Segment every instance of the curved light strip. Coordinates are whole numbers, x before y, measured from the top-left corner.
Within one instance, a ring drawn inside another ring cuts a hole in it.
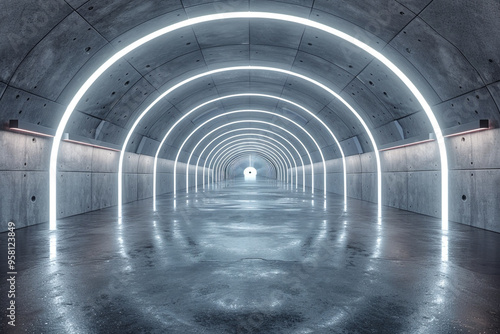
[[[251,136],[250,138],[256,137],[260,137],[268,139],[273,141],[279,144],[287,151],[291,158],[294,163],[295,167],[297,170],[297,165],[295,160],[292,154],[284,144],[277,140],[269,136],[253,133],[246,133],[242,134],[234,135],[223,140],[216,145],[214,149],[223,143],[234,138],[241,137],[246,137]],[[196,165],[195,172],[195,191],[199,190],[198,189],[198,165],[202,155],[209,146],[216,140],[225,134],[219,136],[210,142],[203,150],[198,158]],[[298,183],[298,173],[296,169],[296,185]],[[210,154],[204,159],[207,160]],[[204,178],[203,181],[204,183]]]
[[[49,171],[49,218],[51,231],[56,229],[56,208],[57,158],[62,135],[72,113],[83,96],[93,84],[106,70],[123,57],[140,46],[158,37],[179,29],[205,22],[228,19],[250,19],[255,18],[277,20],[300,24],[317,29],[338,37],[360,48],[376,58],[392,71],[408,88],[417,99],[429,119],[435,133],[440,152],[442,175],[442,230],[448,230],[448,165],[446,148],[443,135],[438,122],[429,105],[423,96],[414,84],[400,69],[381,53],[359,40],[343,32],[320,23],[304,18],[282,14],[263,12],[252,12],[234,12],[213,14],[189,19],[176,23],[155,31],[135,41],[116,53],[96,70],[79,89],[69,104],[62,117],[55,134],[51,151]],[[378,175],[378,193],[379,215],[381,214],[381,180],[379,154],[378,149],[374,146],[377,161]],[[374,140],[369,131],[368,133],[373,146]],[[119,202],[119,213],[121,213],[121,202]],[[139,122],[143,115],[141,115],[134,125]],[[361,120],[364,127],[367,125]],[[350,111],[355,110],[349,106]],[[128,137],[124,145],[128,143]],[[121,191],[121,179],[119,183]],[[121,198],[121,192],[117,195]],[[121,178],[120,168],[119,173]]]
[[[252,130],[250,131],[256,130],[265,132],[270,133],[281,138],[286,142],[294,149],[298,156],[301,162],[303,171],[303,191],[305,191],[305,166],[302,157],[296,147],[289,141],[284,137],[272,131],[266,129],[252,128],[241,128],[237,129],[231,130],[217,137],[209,143],[201,153],[198,159],[197,168],[200,159],[204,152],[213,142],[221,137],[233,132]],[[205,184],[205,171],[207,159],[205,159],[203,169],[203,187]],[[206,156],[210,156],[214,149]],[[296,179],[298,181],[297,173],[296,169]],[[297,182],[296,189],[298,185],[297,181]],[[155,203],[155,198],[154,201]]]
[[[244,153],[240,155],[236,155],[231,158],[233,159],[228,162],[228,177],[229,179],[234,178],[236,174],[232,173],[234,165],[242,163],[245,160],[250,157],[255,156],[264,160],[262,156],[260,156],[257,152],[255,153]],[[271,178],[272,170],[267,160],[265,160],[265,171],[260,174],[267,178]],[[254,166],[249,166],[252,167]]]
[[[226,169],[229,168],[229,164],[232,157],[234,157],[234,155],[230,155],[224,159],[222,159],[219,161],[221,173],[222,172],[224,173],[220,175],[224,175],[224,178],[226,178],[226,174],[230,172]],[[287,179],[289,176],[289,172],[286,168],[286,161],[285,163],[285,170],[287,174]],[[286,179],[285,184],[288,185],[288,180],[287,181]]]
[[[271,151],[267,150],[262,147],[250,146],[248,147],[238,147],[232,148],[232,151],[226,152],[224,158],[226,158],[232,154],[234,153],[249,152],[255,152],[257,151],[263,153],[267,153],[270,160],[274,160],[276,165],[280,167],[278,168],[279,172],[279,175],[278,180],[283,181],[284,177],[284,166],[282,161],[273,156]],[[221,178],[218,176],[216,181],[214,182],[220,182]],[[218,171],[220,174],[220,164],[218,164],[217,169],[218,167]]]
[[[266,156],[269,161],[274,164],[275,168],[276,167],[277,176],[276,180],[281,181],[282,169],[282,167],[279,162],[270,156],[270,154],[266,152],[258,150],[259,149],[253,148],[234,148],[233,152],[232,153],[235,154],[253,152],[258,152]],[[218,182],[214,178],[212,181],[212,185],[213,185]],[[230,156],[231,156],[231,151],[229,155]]]
[[[345,155],[339,141],[327,125],[318,117],[312,112],[306,108],[301,105],[287,99],[276,96],[266,94],[250,93],[242,93],[238,94],[234,94],[221,97],[213,99],[202,104],[194,108],[188,113],[185,116],[189,115],[192,111],[198,110],[201,107],[212,103],[231,98],[238,97],[261,97],[275,99],[284,102],[288,103],[304,111],[318,121],[329,133],[334,140],[338,147],[340,151],[342,159],[343,166],[344,188],[344,202],[347,203],[347,177]],[[187,170],[186,175],[186,179],[190,178],[189,177],[189,163],[194,152],[193,150],[188,160],[186,168]],[[326,190],[326,176],[323,182]],[[189,189],[188,182],[186,183],[186,189]],[[197,187],[197,183],[195,180],[196,185]]]
[[[200,140],[196,145],[194,149],[192,150],[188,160],[187,163],[186,178],[186,191],[188,194],[189,184],[189,175],[188,170],[190,161],[197,147],[201,144],[202,140]],[[195,169],[195,190],[197,190],[197,169]],[[293,155],[292,158],[293,160]],[[198,160],[199,162],[199,157]],[[239,136],[241,136],[240,134]]]
[[[250,123],[255,123],[266,124],[280,129],[281,130],[286,132],[297,140],[303,147],[307,154],[312,166],[313,165],[313,161],[307,149],[303,143],[291,132],[282,127],[281,127],[269,122],[256,120],[244,120],[242,121],[234,121],[221,126],[211,131],[204,136],[201,140],[202,141],[211,134],[219,129],[229,125],[243,123],[245,122]],[[314,195],[314,175],[312,170],[311,180],[312,187],[312,192]],[[180,153],[178,153],[174,165],[174,174],[176,169],[177,159]],[[236,113],[234,112],[230,112],[217,116],[213,117],[216,118],[226,115],[225,114]],[[175,196],[175,178],[174,176],[174,198]],[[187,137],[183,144],[189,139],[189,137]],[[182,150],[182,145],[181,147],[178,152]],[[203,125],[203,124],[195,130],[195,131]],[[194,133],[192,132],[189,136],[190,136]],[[241,110],[236,112],[242,112]],[[208,120],[211,121],[213,118]],[[326,174],[326,169],[325,172]]]
[[[238,163],[242,161],[242,156],[250,156],[253,154],[258,155],[258,152],[249,152],[245,153],[244,151],[243,155],[238,155],[238,153],[236,153],[228,157],[223,161],[224,165],[224,167],[223,167],[226,171],[227,175],[227,179],[231,179],[231,173],[230,168],[236,163]]]
[[[277,146],[267,141],[260,139],[254,139],[250,141],[247,139],[239,139],[225,145],[220,148],[214,155],[210,161],[208,169],[209,168],[210,170],[210,165],[213,160],[218,154],[222,155],[223,154],[228,150],[232,148],[232,147],[227,148],[229,149],[224,150],[224,148],[228,147],[230,145],[241,147],[248,143],[249,144],[257,144],[257,141],[260,141],[268,143],[270,145]],[[279,150],[285,155],[285,158],[278,152],[275,150],[279,157],[284,161],[286,166],[286,160],[288,160],[290,166],[291,166],[291,162],[281,149],[277,148]],[[288,182],[289,175],[287,170],[286,182]],[[246,141],[243,145],[239,142]],[[217,160],[218,159],[215,159],[214,166],[215,169],[215,164]],[[263,146],[267,147],[271,146],[265,145]],[[220,151],[225,150],[222,152]]]
[[[266,165],[268,170],[268,173],[273,174],[275,174],[277,180],[277,170],[275,166],[264,156],[261,153],[257,152],[245,152],[243,153],[239,153],[234,155],[233,158],[233,162],[236,161],[241,161],[245,158],[254,154],[266,161]]]
[[[299,128],[305,133],[306,133],[316,146],[320,154],[323,163],[324,183],[324,195],[326,198],[326,190],[327,192],[326,183],[326,179],[327,175],[326,164],[321,148],[312,135],[299,124],[282,115],[272,112],[268,111],[248,109],[238,110],[223,113],[213,117],[201,124],[188,135],[180,147],[177,154],[174,164],[174,169],[173,173],[174,179],[174,198],[176,194],[176,178],[177,168],[176,168],[179,156],[184,146],[190,138],[197,131],[205,125],[215,119],[232,114],[241,113],[261,113],[276,116],[285,119],[293,124]],[[193,153],[201,142],[205,137],[196,144],[196,145],[191,151],[191,153],[186,165],[186,173],[189,174],[189,163]],[[312,193],[314,193],[314,167],[315,166],[311,165],[312,181]],[[186,193],[188,190],[186,187]]]
[[[286,167],[286,161],[288,161],[288,165],[292,168],[292,164],[290,160],[283,150],[276,145],[266,140],[262,139],[255,138],[251,140],[245,139],[239,139],[232,142],[228,143],[220,148],[214,155],[214,157],[222,150],[226,147],[231,145],[241,147],[245,146],[247,144],[253,144],[264,143],[263,146],[272,149],[283,162]],[[285,182],[288,183],[290,173],[287,167],[283,172],[286,173],[286,177]],[[216,163],[214,162],[214,168]],[[223,152],[220,153],[222,156]],[[241,142],[245,142],[242,144]],[[210,163],[209,166],[210,169]]]
[[[236,147],[237,146],[230,147],[223,151],[217,156],[218,153],[212,157],[210,164],[214,161],[213,168],[213,172],[215,176],[212,179],[212,183],[221,181],[220,175],[220,171],[218,163],[221,158],[225,157],[229,154],[239,149],[254,148],[258,146],[252,145],[248,146],[244,145],[241,145]],[[284,165],[277,156],[275,157],[269,152],[274,159],[274,163],[275,162],[279,168],[280,166],[278,180],[282,181],[284,177]]]

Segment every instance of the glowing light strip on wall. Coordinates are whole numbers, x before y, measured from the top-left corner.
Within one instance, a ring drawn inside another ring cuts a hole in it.
[[[306,133],[311,139],[317,147],[322,159],[324,171],[324,194],[326,197],[326,163],[321,149],[318,144],[313,137],[307,130],[297,123],[290,119],[282,115],[273,112],[258,110],[246,109],[244,110],[240,110],[229,112],[231,113],[248,112],[263,113],[268,114],[279,117],[288,121],[298,127]],[[192,156],[202,141],[201,139],[191,151],[190,155],[187,161],[186,172],[186,192],[188,192],[189,186],[189,169],[190,163]],[[192,132],[195,133],[198,129],[212,120],[227,114],[227,113],[216,116],[205,122]],[[174,166],[174,196],[176,191],[175,170],[175,163]],[[190,138],[188,137],[179,150],[178,154],[176,158],[176,163],[181,150],[185,142]]]
[[[287,152],[290,156],[293,162],[296,169],[296,183],[298,186],[298,177],[297,166],[296,162],[291,153],[285,145],[279,141],[269,136],[253,133],[249,134],[249,133],[234,135],[223,140],[216,145],[214,149],[223,143],[229,140],[240,137],[247,137],[251,138],[258,137],[266,138],[275,142],[282,146]],[[196,165],[195,174],[195,191],[199,190],[198,189],[198,165],[202,155],[209,146],[216,140],[221,137],[226,134],[219,136],[210,142],[203,150],[198,158]],[[206,160],[211,155],[207,155]],[[293,175],[292,178],[293,180]],[[203,181],[204,183],[204,178]]]
[[[303,191],[305,191],[305,165],[301,155],[295,146],[289,141],[284,137],[280,135],[275,132],[265,129],[253,128],[241,128],[227,131],[210,142],[200,155],[198,159],[197,166],[200,159],[203,155],[203,153],[207,147],[211,145],[213,142],[221,137],[226,135],[230,133],[241,131],[260,131],[272,134],[280,138],[286,142],[294,149],[298,156],[300,160],[302,165],[303,183]],[[205,171],[207,159],[211,155],[215,148],[210,151],[210,152],[204,162],[203,169],[203,186],[205,183]],[[298,180],[298,177],[295,178]],[[297,175],[297,170],[296,173]]]
[[[98,68],[80,88],[72,99],[64,113],[58,126],[51,150],[49,173],[49,217],[51,231],[56,229],[56,205],[57,161],[59,148],[62,136],[69,119],[82,97],[99,77],[110,67],[124,56],[146,43],[158,37],[179,29],[205,22],[230,19],[250,19],[255,18],[285,21],[300,24],[317,29],[338,37],[362,49],[377,59],[394,73],[408,88],[417,99],[429,119],[435,133],[440,151],[442,180],[442,230],[448,230],[448,166],[445,142],[439,124],[428,103],[418,89],[400,69],[382,54],[356,38],[341,31],[308,19],[289,15],[263,12],[248,12],[235,12],[214,14],[193,18],[167,26],[143,37],[125,47],[114,55]],[[378,194],[379,216],[381,213],[381,181],[379,153],[376,144],[373,148],[377,158],[378,178]],[[372,145],[374,144],[373,136],[368,132]],[[362,124],[366,129],[366,123],[361,119]],[[143,117],[139,117],[136,121],[137,124]],[[350,111],[355,110],[349,106]],[[128,138],[124,141],[128,143]],[[121,211],[121,201],[119,205]],[[145,111],[142,116],[148,111]]]

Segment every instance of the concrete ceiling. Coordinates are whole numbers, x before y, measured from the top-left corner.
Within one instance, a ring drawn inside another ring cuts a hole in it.
[[[362,0],[356,1],[334,0],[254,1],[150,0],[146,1],[114,0],[53,0],[49,1],[3,0],[0,15],[0,112],[3,121],[19,119],[55,129],[67,105],[78,89],[97,67],[126,45],[159,28],[193,17],[220,12],[253,10],[289,14],[317,21],[349,33],[381,52],[403,70],[421,91],[431,105],[443,129],[483,118],[500,121],[500,3],[496,0],[471,1],[425,0]],[[241,65],[253,65],[275,67],[306,75],[330,87],[356,108],[373,132],[378,144],[388,144],[402,139],[394,121],[398,121],[406,138],[433,132],[429,121],[413,96],[397,77],[378,61],[346,42],[322,32],[296,24],[257,19],[235,19],[201,24],[178,30],[154,40],[129,54],[106,71],[83,97],[66,128],[66,132],[121,145],[134,120],[159,95],[180,81],[212,69]],[[202,103],[223,96],[241,93],[260,93],[278,96],[303,105],[323,120],[346,146],[351,138],[357,135],[364,151],[372,150],[361,124],[338,100],[304,80],[277,73],[244,70],[220,73],[201,78],[179,88],[154,107],[137,128],[128,149],[136,152],[143,137],[148,139],[149,146],[140,153],[153,154],[167,131],[182,115]],[[208,104],[188,117],[171,136],[161,156],[172,159],[188,132],[209,118],[224,112],[241,109],[255,109],[272,111],[289,117],[309,130],[324,149],[329,159],[340,156],[331,138],[312,117],[292,105],[269,98],[241,97]],[[246,113],[220,118],[197,133],[186,147],[188,152],[204,134],[228,121],[249,119],[264,120],[289,128],[307,143],[308,137],[281,118]],[[271,130],[269,125],[244,124]]]

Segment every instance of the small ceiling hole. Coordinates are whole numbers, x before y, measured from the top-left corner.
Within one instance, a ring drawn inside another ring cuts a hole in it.
[[[308,43],[309,46],[312,46],[312,43]]]
[[[131,82],[129,81],[127,81],[123,84],[126,86]]]
[[[487,60],[491,63],[493,63],[493,59],[489,59]]]
[[[35,202],[36,201],[36,197],[34,196],[32,196],[31,199],[32,202]]]
[[[86,49],[85,47],[85,52],[89,52],[91,49],[91,47],[87,47]]]
[[[467,199],[466,195],[462,195],[462,200],[464,201],[468,200]]]
[[[93,8],[95,7],[92,6],[88,7],[88,10],[93,10]]]

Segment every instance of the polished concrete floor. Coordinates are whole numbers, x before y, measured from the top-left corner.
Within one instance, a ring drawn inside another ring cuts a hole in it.
[[[500,234],[451,223],[448,233],[442,234],[440,220],[384,207],[384,219],[376,219],[376,205],[351,199],[345,213],[341,196],[331,195],[325,201],[320,193],[316,197],[268,180],[245,181],[240,179],[207,191],[178,196],[176,201],[167,196],[160,199],[158,214],[151,213],[151,199],[124,206],[124,219],[116,220],[116,207],[60,220],[57,231],[50,232],[46,223],[17,231],[17,263],[16,328],[8,327],[3,316],[0,333],[323,333],[500,333]],[[1,309],[6,310],[7,284],[1,279]],[[0,234],[1,251],[6,254],[7,234]],[[7,260],[0,262],[0,270],[5,274]]]

